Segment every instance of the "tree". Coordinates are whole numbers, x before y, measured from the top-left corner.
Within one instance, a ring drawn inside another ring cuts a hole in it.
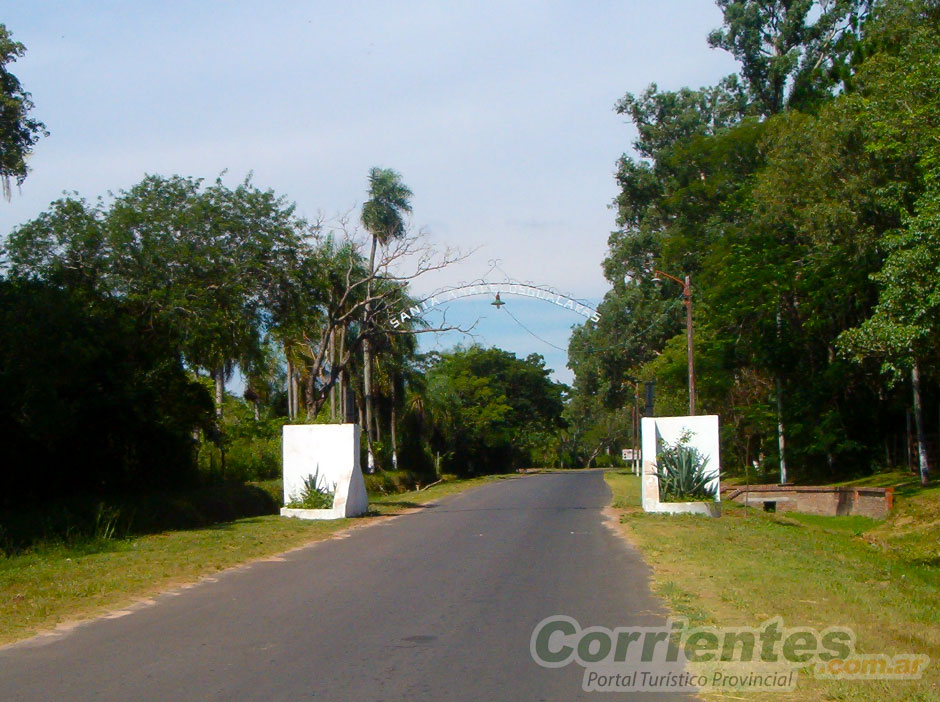
[[[767,116],[779,113],[790,107],[800,107],[828,94],[832,88],[847,77],[847,63],[856,49],[859,29],[871,9],[872,0],[716,0],[724,16],[724,26],[711,32],[708,38],[710,46],[728,50],[738,61],[756,113]]]
[[[404,215],[412,210],[410,200],[412,193],[402,182],[400,174],[391,169],[372,168],[369,175],[369,198],[362,206],[362,222],[372,238],[369,265],[370,276],[374,275],[376,250],[380,243],[384,248],[391,240],[403,237],[405,233]],[[368,460],[368,472],[372,473],[376,467],[372,448],[373,426],[372,365],[371,338],[367,335],[364,340],[364,384],[366,415],[366,429]],[[365,309],[366,325],[371,326],[372,303],[367,299]],[[373,287],[371,279],[367,286],[367,298],[371,297]]]
[[[45,503],[51,498],[83,494],[103,494],[183,486],[195,477],[195,446],[193,430],[211,426],[211,400],[203,388],[184,372],[168,334],[158,325],[137,315],[135,310],[121,301],[90,297],[83,291],[73,291],[36,281],[0,281],[0,432],[4,437],[5,458],[0,471],[5,488],[0,496],[0,508]]]
[[[30,117],[29,113],[34,107],[30,93],[26,92],[17,78],[5,67],[24,55],[26,50],[22,44],[13,40],[5,25],[0,24],[0,178],[5,198],[9,201],[11,194],[11,178],[20,186],[28,175],[27,157],[32,153],[33,147],[42,136],[49,136],[42,122]]]
[[[726,25],[711,36],[712,44],[732,51],[741,63],[741,88],[729,78],[715,88],[661,93],[653,87],[640,97],[628,95],[617,107],[634,120],[640,136],[633,145],[640,158],[622,156],[619,171],[618,224],[603,268],[613,287],[602,304],[605,321],[616,320],[615,328],[588,324],[573,336],[570,356],[577,392],[569,406],[616,431],[606,415],[629,403],[630,379],[655,375],[665,408],[685,381],[676,321],[667,317],[661,332],[653,321],[666,314],[672,296],[650,290],[647,282],[652,268],[692,275],[697,282],[696,328],[699,381],[706,406],[733,420],[722,423],[728,454],[749,461],[754,455],[792,459],[795,477],[834,475],[871,461],[881,440],[890,463],[889,435],[897,428],[899,397],[871,373],[870,363],[853,364],[839,354],[838,335],[869,317],[875,304],[885,255],[893,250],[891,233],[914,216],[929,168],[924,158],[934,150],[936,115],[927,105],[938,92],[928,44],[904,54],[915,28],[932,32],[935,3],[893,2],[721,0]],[[902,53],[882,86],[872,79],[872,67]],[[908,115],[908,123],[885,115]],[[905,69],[918,79],[904,81]],[[916,297],[911,289],[897,299]]]
[[[272,366],[275,348],[285,356],[288,415],[296,420],[303,405],[307,421],[314,421],[336,386],[358,388],[353,376],[365,366],[364,347],[368,346],[370,392],[358,396],[372,395],[372,363],[376,352],[386,355],[380,368],[388,380],[386,398],[391,397],[392,438],[397,440],[397,410],[406,390],[397,376],[407,371],[416,333],[447,330],[446,324],[432,330],[420,320],[421,301],[409,296],[408,284],[425,273],[445,267],[460,257],[449,250],[439,254],[400,224],[378,215],[373,205],[400,207],[402,191],[389,193],[378,172],[374,197],[364,216],[376,232],[363,237],[345,218],[311,225],[293,215],[293,206],[271,192],[257,189],[247,180],[235,188],[194,178],[149,176],[131,189],[119,192],[112,202],[90,204],[76,196],[64,197],[35,219],[14,229],[1,251],[13,280],[41,282],[91,301],[108,300],[124,305],[169,342],[191,373],[208,372],[214,381],[217,421],[212,435],[222,441],[224,382],[237,367],[247,380],[252,403],[276,396],[270,382],[283,376]],[[368,427],[370,434],[387,419],[372,413]]]
[[[399,466],[398,455],[398,424],[403,402],[407,394],[406,385],[415,378],[413,364],[417,357],[417,334],[387,334],[375,338],[373,349],[375,355],[373,386],[374,400],[383,402],[375,402],[375,419],[377,430],[382,424],[381,409],[386,408],[385,414],[388,420],[392,468],[397,470]],[[429,326],[419,318],[409,321],[409,326],[415,329]],[[414,306],[418,301],[411,300],[405,303],[409,307]]]
[[[100,202],[93,205],[74,194],[53,202],[47,210],[34,219],[14,229],[0,249],[13,277],[53,282],[57,285],[91,294],[110,295],[106,281],[112,254],[104,222],[107,213]]]
[[[233,190],[218,181],[206,188],[199,179],[150,175],[129,190],[121,191],[109,207],[70,197],[55,202],[48,211],[14,230],[3,248],[13,276],[45,280],[65,288],[122,300],[169,334],[191,370],[205,369],[215,380],[217,413],[221,414],[224,382],[237,365],[246,370],[263,359],[263,338],[275,289],[301,247],[305,224],[293,215],[293,207],[270,191],[257,190],[248,178]]]
[[[554,440],[563,427],[563,386],[550,380],[543,358],[535,353],[522,360],[502,349],[471,346],[440,355],[427,372],[430,413],[433,424],[432,446],[445,458],[449,470],[466,475],[477,475],[530,465],[543,457],[545,440]]]
[[[871,58],[859,76],[860,92],[852,100],[859,122],[870,126],[869,151],[881,160],[889,177],[881,189],[892,208],[901,213],[901,222],[886,231],[880,244],[888,252],[881,269],[870,276],[879,288],[878,302],[869,318],[840,336],[841,347],[860,362],[867,358],[878,358],[893,381],[909,372],[912,387],[921,481],[926,484],[929,476],[923,415],[922,380],[925,369],[937,367],[940,336],[940,254],[940,109],[935,98],[940,87],[940,10],[933,4],[912,3],[900,11],[887,12],[879,38],[887,50]]]

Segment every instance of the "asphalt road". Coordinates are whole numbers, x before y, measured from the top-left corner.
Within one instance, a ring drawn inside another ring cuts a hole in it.
[[[536,475],[491,483],[415,512],[288,554],[279,561],[264,561],[220,574],[216,580],[158,598],[156,603],[122,617],[96,620],[57,638],[37,638],[0,650],[0,701],[14,701],[247,700],[464,701],[673,699],[667,694],[583,692],[583,668],[575,664],[555,669],[538,667],[530,655],[530,637],[537,624],[550,615],[565,614],[586,626],[650,626],[664,623],[662,608],[649,594],[647,570],[640,557],[605,525],[602,510],[611,496],[600,471]]]

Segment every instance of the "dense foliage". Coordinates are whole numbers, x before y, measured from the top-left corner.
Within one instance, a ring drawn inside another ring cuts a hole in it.
[[[657,414],[681,414],[686,401],[686,360],[676,284],[653,284],[653,268],[692,276],[699,408],[722,417],[725,468],[757,463],[768,473],[790,468],[789,478],[818,480],[904,460],[905,407],[914,406],[922,456],[927,454],[925,406],[937,407],[933,386],[918,387],[918,376],[937,378],[938,227],[937,208],[940,60],[940,10],[935,2],[906,0],[782,3],[771,0],[719,0],[726,22],[708,38],[712,45],[730,50],[741,63],[741,72],[708,89],[661,92],[654,86],[640,96],[628,95],[616,107],[637,126],[636,156],[624,155],[619,164],[618,230],[612,234],[604,271],[613,286],[602,305],[605,322],[578,330],[569,348],[583,433],[632,404],[635,380],[657,380]],[[628,442],[627,423],[606,441]]]
[[[0,181],[5,197],[10,198],[10,183],[13,178],[21,185],[28,173],[27,159],[40,137],[46,135],[44,124],[30,115],[33,105],[30,93],[24,90],[17,77],[8,70],[7,66],[25,54],[25,47],[20,43],[15,41],[5,26],[0,22]]]
[[[77,294],[41,283],[0,281],[0,433],[4,438],[4,457],[0,474],[4,487],[0,494],[0,506],[31,504],[77,493],[109,494],[186,485],[193,482],[196,446],[192,430],[211,425],[211,401],[208,393],[184,372],[167,333],[114,301],[81,299]]]
[[[553,465],[558,431],[563,427],[562,415],[564,386],[552,381],[540,355],[531,354],[523,360],[502,349],[471,346],[443,354],[434,360],[427,373],[427,391],[432,421],[432,447],[442,458],[445,471],[465,475],[475,475],[541,465]]]

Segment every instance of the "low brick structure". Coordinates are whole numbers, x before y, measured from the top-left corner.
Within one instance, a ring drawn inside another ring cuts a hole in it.
[[[747,487],[734,486],[722,489],[722,499],[729,500],[752,506],[763,506],[766,510],[783,512],[790,511],[828,516],[859,515],[879,519],[887,517],[893,506],[893,488],[817,486],[767,485],[754,485]]]

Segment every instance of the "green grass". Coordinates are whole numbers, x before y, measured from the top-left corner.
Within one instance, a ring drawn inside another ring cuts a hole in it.
[[[665,599],[673,611],[699,624],[753,626],[780,614],[787,625],[827,626],[842,625],[855,629],[859,653],[925,653],[933,660],[922,681],[822,681],[803,675],[792,699],[894,702],[940,700],[940,571],[937,551],[940,534],[940,486],[899,495],[893,515],[882,522],[852,517],[817,517],[766,513],[723,501],[723,515],[719,520],[690,515],[675,516],[644,514],[639,507],[639,479],[625,473],[608,473],[607,478],[614,494],[614,506],[620,507],[625,534],[642,552],[654,571],[654,590]],[[779,693],[709,695],[714,699],[779,700]]]
[[[824,531],[843,532],[858,536],[880,524],[879,520],[858,515],[840,516],[826,516],[793,512],[786,512],[781,515],[786,519],[792,520],[804,525],[814,527]]]
[[[334,522],[313,522],[266,516],[244,519],[211,527],[116,540],[91,540],[79,543],[38,545],[19,555],[0,559],[0,644],[11,642],[65,621],[85,618],[210,574],[241,563],[277,553],[311,541],[322,539],[349,525],[349,520]]]
[[[67,622],[87,619],[228,568],[327,538],[348,527],[367,524],[383,515],[392,515],[505,476],[492,476],[464,481],[448,481],[421,491],[371,497],[371,515],[362,518],[330,521],[310,521],[272,516],[253,517],[199,529],[177,531],[120,539],[86,539],[68,543],[38,543],[12,557],[0,554],[0,646]],[[279,479],[257,485],[273,495],[279,496],[280,483]]]
[[[618,509],[635,510],[641,505],[640,479],[626,471],[618,471],[616,472],[605,472],[605,478],[613,491],[613,499],[612,506]]]
[[[836,485],[866,487],[894,487],[896,492],[902,494],[916,494],[920,492],[921,488],[919,476],[905,471],[894,470],[894,471],[879,472],[865,477],[851,479],[840,482],[832,483]]]

